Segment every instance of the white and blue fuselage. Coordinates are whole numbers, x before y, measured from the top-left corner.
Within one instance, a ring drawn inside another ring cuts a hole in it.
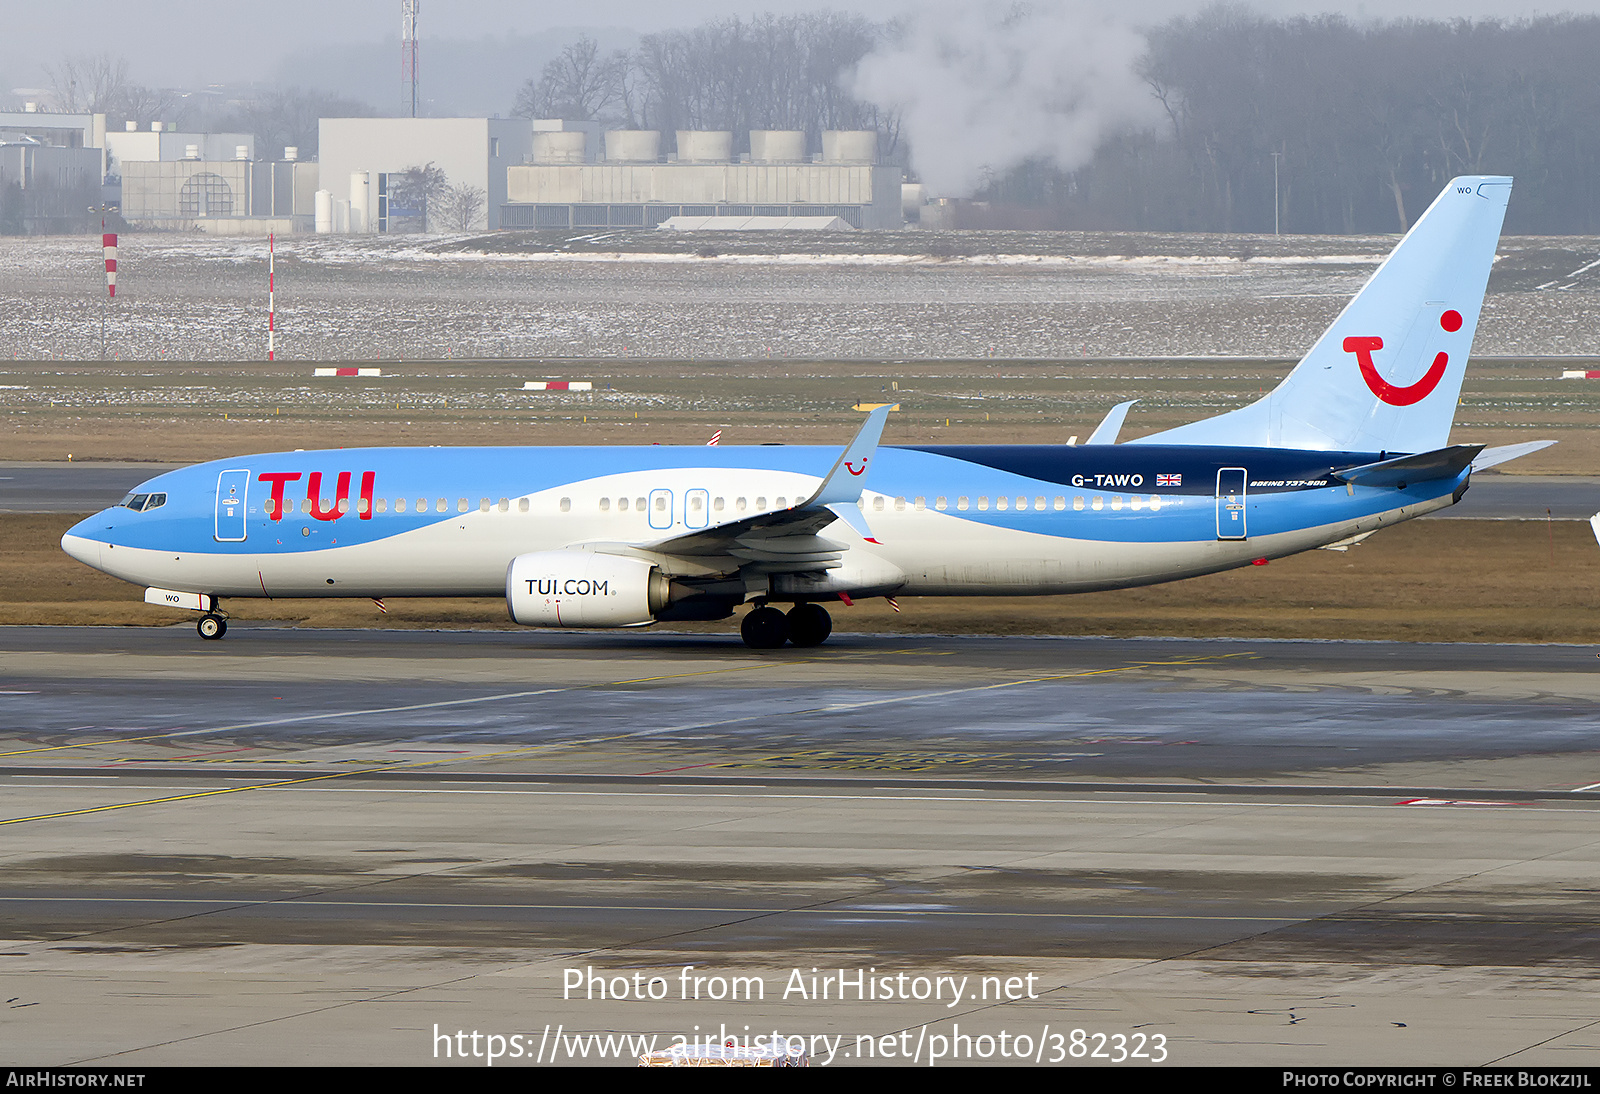
[[[800,446],[344,449],[273,454],[201,464],[154,477],[128,499],[163,499],[143,512],[119,505],[88,518],[68,532],[65,548],[82,561],[133,583],[231,597],[502,595],[510,562],[519,555],[606,543],[648,553],[655,543],[789,508],[815,492],[839,450]],[[1081,592],[1149,584],[1213,572],[1329,544],[1452,504],[1471,471],[1402,488],[1351,486],[1330,473],[1378,461],[1381,454],[1128,444],[1084,446],[881,446],[859,505],[873,543],[838,521],[821,533],[844,548],[838,564],[804,590],[811,595],[1004,595]],[[700,554],[670,575],[689,579],[730,570]]]

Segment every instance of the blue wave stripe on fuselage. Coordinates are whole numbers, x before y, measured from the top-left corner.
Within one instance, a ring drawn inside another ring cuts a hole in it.
[[[342,449],[268,454],[212,462],[165,473],[139,486],[136,493],[166,493],[167,505],[148,513],[109,509],[98,522],[85,521],[74,533],[100,539],[114,522],[116,540],[129,546],[225,553],[297,551],[366,543],[458,518],[456,500],[465,496],[474,512],[481,497],[513,499],[618,475],[689,469],[826,474],[839,454],[836,447],[779,446],[691,446]],[[944,516],[997,528],[1104,542],[1145,542],[1212,539],[1215,535],[1215,489],[1219,469],[1241,467],[1249,471],[1249,532],[1254,536],[1359,518],[1451,493],[1461,478],[1420,484],[1403,491],[1358,488],[1352,493],[1328,479],[1329,470],[1370,463],[1387,454],[1127,444],[1098,446],[913,446],[881,448],[865,482],[868,492],[909,499],[946,497]],[[250,470],[245,542],[217,542],[212,535],[218,477],[223,470]],[[447,499],[448,512],[383,512],[363,521],[356,512],[362,476],[372,471],[374,498]],[[333,500],[340,472],[350,473],[350,511],[333,521],[318,521],[300,511],[312,472],[321,472],[321,497]],[[265,473],[299,474],[284,490],[291,509],[280,522],[267,519]],[[705,485],[665,473],[660,487],[679,491]],[[1110,509],[1111,498],[1141,498],[1141,509]],[[1165,503],[1153,512],[1146,501],[1154,494]],[[1002,496],[1014,506],[1002,511],[992,506]],[[975,509],[978,497],[990,498],[991,509]],[[1088,507],[1096,496],[1106,501],[1100,512]],[[1064,512],[1053,509],[1058,495],[1067,498]],[[1072,509],[1074,497],[1086,498],[1085,510]],[[1046,498],[1044,512],[1031,507],[1038,496]],[[318,535],[302,537],[301,525],[310,525]],[[970,498],[967,511],[956,509],[961,496]],[[1014,507],[1018,497],[1029,499],[1026,511]]]

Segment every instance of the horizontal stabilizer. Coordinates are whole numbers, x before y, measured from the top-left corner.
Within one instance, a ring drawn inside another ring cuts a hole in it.
[[[1542,440],[1515,444],[1486,448],[1472,461],[1471,466],[1474,472],[1481,471],[1499,464],[1510,461],[1554,445],[1556,440]]]
[[[1409,484],[1453,478],[1469,466],[1483,449],[1483,445],[1456,445],[1434,451],[1400,457],[1332,472],[1330,477],[1345,483],[1370,487],[1403,488]]]
[[[1090,445],[1099,444],[1115,444],[1129,409],[1139,400],[1130,400],[1118,404],[1110,410],[1085,443]]]

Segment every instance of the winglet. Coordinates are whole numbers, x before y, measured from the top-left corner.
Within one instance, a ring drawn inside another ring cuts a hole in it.
[[[1114,405],[1084,444],[1115,444],[1121,428],[1129,410],[1138,400],[1130,400]]]
[[[875,455],[891,407],[886,405],[872,410],[856,435],[844,449],[814,495],[795,508],[799,509],[814,506],[828,507],[838,504],[853,505],[860,500],[868,468]]]

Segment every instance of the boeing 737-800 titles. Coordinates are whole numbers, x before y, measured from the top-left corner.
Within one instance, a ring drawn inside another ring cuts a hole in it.
[[[1171,581],[1346,542],[1460,501],[1473,471],[1544,446],[1542,441],[1489,450],[1447,441],[1511,188],[1509,177],[1462,177],[1451,182],[1294,370],[1271,393],[1243,408],[1125,444],[1114,443],[1127,405],[1116,407],[1087,445],[879,445],[889,408],[874,409],[844,450],[804,446],[381,448],[271,453],[211,462],[159,475],[63,536],[63,549],[90,566],[147,588],[148,602],[198,610],[200,635],[219,639],[227,628],[222,603],[228,598],[505,596],[512,620],[531,626],[595,628],[726,618],[748,603],[741,630],[751,647],[816,646],[830,634],[829,602],[892,595],[1037,595],[1112,589]]]

